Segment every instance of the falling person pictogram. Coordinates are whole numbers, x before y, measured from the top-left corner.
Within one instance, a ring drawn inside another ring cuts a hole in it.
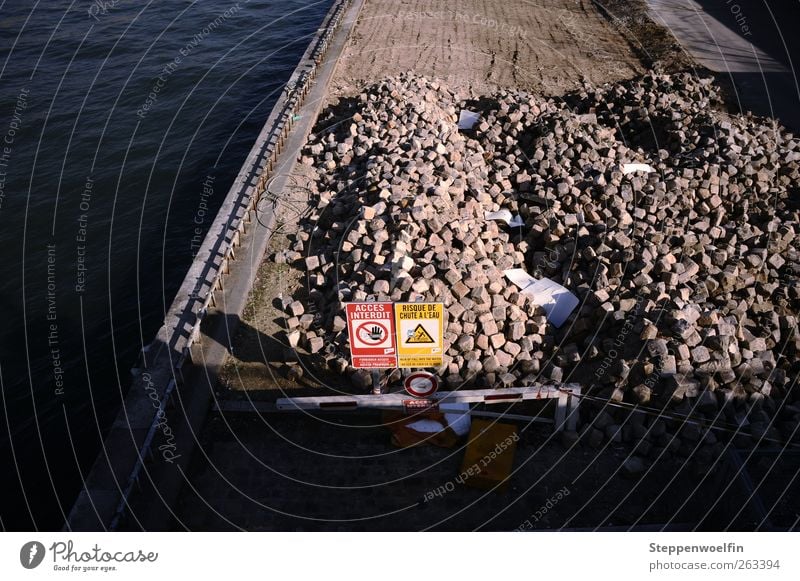
[[[434,339],[422,325],[423,324],[418,324],[414,330],[408,336],[405,342],[407,344],[426,344],[435,343]]]

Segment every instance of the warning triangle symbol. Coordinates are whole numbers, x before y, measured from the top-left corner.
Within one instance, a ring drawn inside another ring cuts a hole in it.
[[[431,336],[421,324],[418,324],[414,331],[406,340],[406,344],[420,344],[435,343],[434,339]]]

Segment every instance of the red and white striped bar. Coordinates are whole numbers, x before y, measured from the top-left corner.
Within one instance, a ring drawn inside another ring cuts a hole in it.
[[[553,399],[557,400],[553,421],[555,431],[575,431],[577,425],[579,400],[581,392],[580,384],[568,384],[563,386],[538,386],[491,389],[464,390],[435,393],[425,400],[415,400],[404,392],[381,394],[282,398],[277,400],[276,405],[277,409],[283,411],[345,410],[370,409],[405,410],[410,402],[426,401],[433,405],[460,403],[504,404],[527,401]]]

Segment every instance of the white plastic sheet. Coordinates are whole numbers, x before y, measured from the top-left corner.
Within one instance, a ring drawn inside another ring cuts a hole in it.
[[[479,119],[480,115],[479,113],[464,109],[460,111],[458,124],[458,128],[464,130],[468,130],[472,129]]]
[[[468,403],[450,403],[440,405],[440,411],[444,413],[445,420],[450,428],[459,436],[463,436],[469,433],[471,425],[470,412],[469,414],[470,407]]]
[[[649,165],[641,163],[632,163],[628,164],[623,164],[622,169],[623,174],[627,175],[628,174],[640,171],[645,172],[653,172],[656,170]]]
[[[576,296],[563,286],[547,278],[539,279],[534,278],[522,269],[508,269],[503,274],[514,284],[519,287],[522,293],[530,295],[534,303],[542,307],[545,311],[548,321],[556,327],[560,327],[570,315],[580,301]]]
[[[523,226],[524,222],[520,215],[512,215],[512,214],[509,210],[505,209],[495,212],[485,211],[485,220],[492,220],[503,221],[508,225],[514,227]]]

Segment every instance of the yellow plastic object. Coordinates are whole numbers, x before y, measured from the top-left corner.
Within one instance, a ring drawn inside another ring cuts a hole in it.
[[[465,485],[482,490],[491,490],[504,491],[507,486],[509,477],[513,468],[516,446],[519,439],[515,425],[499,423],[483,420],[473,419],[461,472],[465,477]]]

